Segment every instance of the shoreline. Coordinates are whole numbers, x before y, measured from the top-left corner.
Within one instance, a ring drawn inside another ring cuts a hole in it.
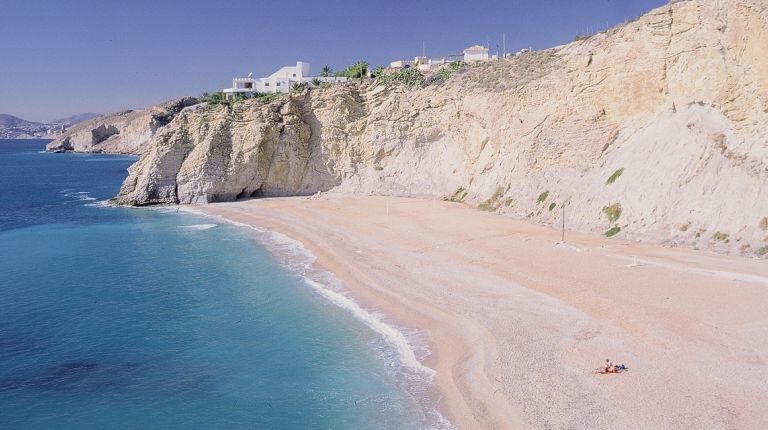
[[[425,387],[430,395],[419,399],[419,404],[427,410],[425,415],[433,418],[433,424],[440,426],[434,428],[455,428],[446,421],[442,410],[431,402],[439,403],[440,392],[436,389],[433,378],[435,374],[434,370],[416,356],[421,355],[431,356],[430,346],[414,339],[427,334],[412,327],[404,327],[401,321],[392,321],[388,314],[383,316],[377,308],[371,308],[366,304],[358,302],[347,285],[333,273],[316,262],[317,257],[306,248],[303,243],[277,231],[269,230],[259,226],[243,223],[217,215],[209,214],[196,207],[181,207],[181,211],[240,228],[254,235],[254,239],[268,250],[286,270],[300,277],[307,286],[325,300],[351,315],[363,325],[380,337],[396,358],[393,359],[405,370],[398,372],[398,382],[407,386],[409,394],[415,395],[414,391],[422,391]],[[206,228],[213,228],[218,224],[203,224]],[[418,381],[411,380],[414,375]]]
[[[299,198],[265,199],[191,207],[195,211],[282,234],[302,243],[316,258],[316,264],[339,279],[353,298],[369,308],[379,310],[401,326],[417,328],[427,334],[432,353],[423,363],[436,371],[434,382],[442,397],[440,412],[458,428],[525,428],[546,426],[627,427],[667,426],[683,415],[689,423],[763,424],[768,418],[753,406],[768,399],[768,392],[742,379],[768,376],[766,365],[750,366],[751,375],[737,375],[738,389],[724,390],[723,375],[679,377],[663,367],[667,359],[695,360],[701,353],[699,345],[670,354],[664,352],[691,329],[689,320],[681,328],[674,312],[646,331],[636,310],[649,305],[652,319],[669,312],[657,303],[624,303],[628,297],[602,286],[579,285],[575,292],[556,281],[579,282],[595,274],[582,271],[608,264],[623,272],[642,270],[663,283],[700,283],[704,277],[707,291],[737,284],[759,304],[768,304],[768,271],[757,261],[615,241],[569,232],[568,246],[551,246],[559,232],[480,212],[452,203],[399,198],[330,195],[317,199]],[[601,364],[605,354],[638,370],[612,379],[596,378],[588,372]],[[753,361],[768,357],[766,347],[728,338],[725,353],[736,347],[751,351]],[[561,267],[540,264],[553,259],[591,262],[576,275]],[[706,355],[694,368],[728,363]],[[670,380],[680,380],[686,396],[669,392]],[[631,282],[635,274],[621,274],[637,294],[646,282]],[[628,268],[632,254],[637,255],[640,268]],[[711,342],[712,333],[694,333],[707,343]],[[755,326],[757,334],[768,333],[768,324]],[[742,316],[727,314],[722,319],[742,319],[754,309]],[[723,413],[705,412],[719,403]],[[666,292],[673,296],[681,293],[678,285]],[[638,401],[650,409],[631,410]],[[707,395],[714,389],[722,401]],[[682,313],[701,314],[698,307]],[[650,392],[654,398],[649,402],[641,398]],[[498,241],[512,243],[498,250]],[[742,398],[746,389],[752,399]]]
[[[239,222],[222,216],[208,213],[199,206],[189,207],[178,207],[183,212],[205,217],[217,222],[228,224],[255,234],[255,240],[267,249],[289,271],[301,277],[306,284],[317,294],[343,311],[349,313],[363,325],[377,334],[397,358],[398,365],[407,370],[397,372],[399,380],[405,375],[405,379],[397,381],[406,387],[408,392],[416,397],[418,392],[425,397],[418,396],[420,406],[425,407],[424,413],[436,427],[428,427],[432,429],[455,428],[446,418],[445,412],[440,406],[442,394],[434,382],[435,370],[426,364],[433,355],[432,346],[427,342],[417,338],[426,337],[426,333],[415,327],[405,327],[403,321],[393,319],[390,314],[381,314],[380,308],[370,307],[370,303],[360,303],[347,284],[327,268],[317,263],[317,257],[305,247],[304,243],[277,231],[267,229],[261,226]],[[419,359],[417,355],[426,355],[426,359]],[[414,374],[418,377],[417,382],[411,379]],[[210,224],[210,229],[217,224]]]
[[[315,260],[311,264],[316,270],[320,270],[334,276],[343,288],[342,295],[350,300],[357,306],[365,306],[364,312],[383,312],[388,321],[380,322],[404,336],[401,330],[405,327],[418,330],[422,334],[429,336],[424,327],[428,325],[421,317],[414,319],[412,315],[408,315],[390,298],[379,297],[366,290],[354,276],[340,276],[339,274],[348,272],[338,265],[342,262],[335,261],[323,251],[312,246],[313,242],[295,232],[298,237],[261,225],[247,223],[210,211],[212,204],[183,207],[178,208],[186,212],[206,217],[242,228],[247,228],[259,234],[279,234],[301,245]],[[429,389],[436,390],[437,398],[436,412],[441,415],[437,421],[447,420],[451,428],[456,428],[452,417],[452,411],[446,408],[443,404],[447,392],[456,393],[455,383],[448,382],[448,387],[441,387],[436,378],[437,372],[435,367],[438,362],[434,342],[428,341],[429,354],[419,365],[428,371],[421,371],[429,377],[424,381]],[[343,310],[355,314],[352,310],[345,308],[324,295],[317,287],[310,285],[310,287]],[[363,318],[355,317],[385,339],[387,335],[373,328]],[[443,357],[444,362],[454,363],[457,359],[453,353],[451,358]],[[396,352],[400,357],[401,365],[409,367],[402,353]],[[516,430],[529,427],[521,421],[517,421]],[[320,283],[300,273],[307,283]],[[271,252],[279,252],[272,246],[262,243]],[[411,343],[407,342],[412,356],[416,352]],[[387,341],[394,350],[398,348]],[[352,297],[346,297],[346,292]],[[318,256],[318,251],[323,257]]]

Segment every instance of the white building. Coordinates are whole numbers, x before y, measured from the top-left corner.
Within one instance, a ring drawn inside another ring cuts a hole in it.
[[[295,66],[287,66],[283,67],[268,77],[260,78],[253,78],[249,75],[247,78],[234,78],[232,82],[232,87],[224,89],[223,91],[227,99],[232,99],[237,94],[242,94],[250,96],[256,93],[273,93],[280,92],[284,93],[289,92],[294,84],[304,84],[312,86],[317,82],[337,83],[346,81],[347,77],[314,77],[310,76],[310,63],[298,61]]]
[[[441,65],[446,63],[446,59],[431,59],[425,56],[418,56],[411,60],[401,60],[395,61],[390,63],[390,69],[395,69],[416,68],[420,71],[428,71],[433,68],[433,66]]]
[[[474,45],[463,50],[464,58],[464,62],[485,61],[489,61],[489,49],[483,46],[479,45]]]
[[[520,56],[527,53],[531,52],[531,49],[529,48],[524,48],[514,54],[515,57]]]
[[[413,67],[415,66],[415,62],[414,61],[406,60],[397,60],[399,61],[394,61],[390,63],[390,68],[395,69],[400,69]]]
[[[423,72],[427,72],[439,66],[446,64],[447,62],[444,57],[439,59],[427,59],[416,66],[418,70]]]

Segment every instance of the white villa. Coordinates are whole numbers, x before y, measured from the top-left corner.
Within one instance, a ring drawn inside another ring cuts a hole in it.
[[[485,61],[489,61],[489,48],[479,45],[473,45],[463,50],[464,58],[464,62]]]
[[[324,82],[331,83],[344,82],[348,79],[345,77],[314,77],[310,76],[310,64],[305,62],[300,61],[294,66],[287,66],[283,67],[268,77],[260,78],[253,78],[250,74],[245,78],[234,78],[232,82],[232,87],[224,89],[223,92],[228,100],[234,98],[236,94],[242,94],[250,96],[256,93],[273,93],[280,92],[285,93],[290,91],[291,87],[295,84],[305,84],[310,86],[314,85],[313,82]]]

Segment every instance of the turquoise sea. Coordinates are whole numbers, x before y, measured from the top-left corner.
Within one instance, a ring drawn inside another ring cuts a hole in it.
[[[134,158],[122,156],[41,153],[46,141],[5,141],[0,141],[0,405],[0,429],[415,429],[448,427],[434,409],[435,399],[426,369],[420,368],[402,335],[344,297],[331,278],[310,266],[311,260],[297,245],[270,233],[251,231],[213,219],[173,209],[136,209],[111,207],[104,202],[116,193]],[[407,334],[410,344],[418,343],[417,334]]]

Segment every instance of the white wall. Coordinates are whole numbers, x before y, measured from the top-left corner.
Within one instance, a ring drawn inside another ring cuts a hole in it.
[[[308,63],[299,61],[295,66],[287,66],[283,67],[269,76],[269,78],[284,79],[301,79],[310,75],[310,64]]]
[[[464,61],[468,62],[475,61],[481,61],[490,59],[487,51],[464,51]]]

